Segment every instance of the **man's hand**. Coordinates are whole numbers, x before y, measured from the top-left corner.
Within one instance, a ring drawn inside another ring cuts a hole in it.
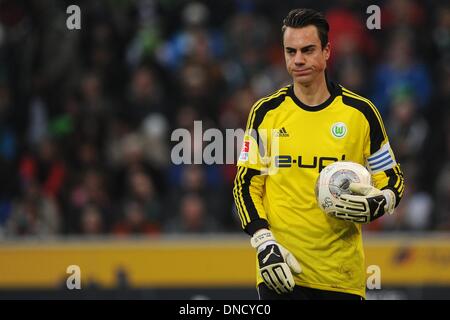
[[[350,195],[346,194],[341,196],[335,206],[336,210],[333,214],[336,218],[351,221],[357,223],[368,223],[382,216],[386,213],[392,214],[395,206],[395,196],[393,191],[387,189],[382,191],[370,185],[358,183],[350,183],[349,189],[354,194]]]
[[[275,241],[271,231],[267,229],[259,229],[254,235],[251,240],[252,246],[257,249],[260,274],[266,284],[270,289],[275,290],[278,294],[285,293],[293,290],[295,283],[291,272],[297,274],[301,273],[301,268],[299,263],[291,253]]]

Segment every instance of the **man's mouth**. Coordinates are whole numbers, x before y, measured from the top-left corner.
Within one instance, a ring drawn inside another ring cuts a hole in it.
[[[293,74],[300,76],[310,74],[312,70],[309,68],[305,69],[293,69]]]

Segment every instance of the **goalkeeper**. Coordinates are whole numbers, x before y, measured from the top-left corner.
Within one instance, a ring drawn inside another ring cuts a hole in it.
[[[233,190],[236,210],[245,232],[251,236],[251,245],[256,249],[257,271],[257,288],[260,299],[365,299],[366,276],[361,229],[362,223],[369,223],[387,213],[392,214],[403,194],[404,189],[403,176],[390,145],[380,114],[371,101],[327,79],[326,66],[330,53],[328,38],[329,25],[321,13],[308,9],[294,9],[284,18],[282,30],[284,52],[287,70],[292,77],[293,83],[256,102],[250,111]],[[353,195],[343,196],[338,202],[335,216],[327,216],[317,206],[314,190],[315,182],[321,170],[328,164],[339,160],[353,161],[366,166],[372,175],[374,186],[355,184],[350,185]]]

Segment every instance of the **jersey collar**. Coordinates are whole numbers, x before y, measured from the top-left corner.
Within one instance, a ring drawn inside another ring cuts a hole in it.
[[[306,111],[313,112],[319,111],[325,108],[332,103],[336,96],[340,94],[340,88],[335,83],[331,81],[327,81],[327,87],[330,93],[330,96],[327,100],[322,103],[318,105],[314,106],[307,105],[300,101],[296,95],[295,95],[293,87],[293,84],[290,85],[288,89],[287,93],[295,103],[298,106],[302,109]]]

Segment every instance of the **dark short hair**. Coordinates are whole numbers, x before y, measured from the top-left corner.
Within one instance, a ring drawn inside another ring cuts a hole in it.
[[[287,27],[298,28],[307,27],[305,26],[313,25],[317,28],[322,47],[323,48],[327,45],[328,39],[329,25],[324,15],[320,12],[310,9],[299,8],[291,10],[283,21],[282,32],[283,36]]]

